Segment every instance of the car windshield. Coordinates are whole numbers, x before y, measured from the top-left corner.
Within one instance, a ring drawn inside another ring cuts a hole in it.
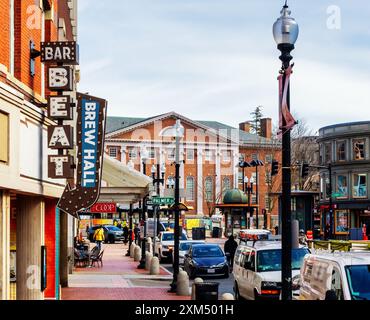
[[[174,229],[174,223],[164,223],[162,224],[166,227],[164,228],[169,228]]]
[[[276,249],[272,250],[262,250],[257,253],[257,272],[276,271],[281,271],[281,249]],[[304,248],[298,249],[292,249],[292,270],[299,270],[302,264],[304,256],[309,253],[308,249]]]
[[[219,246],[194,246],[192,252],[192,256],[195,257],[199,258],[202,257],[220,257],[224,256],[223,252]]]
[[[106,228],[111,231],[120,231],[120,229],[118,227],[114,226],[107,226]]]
[[[346,270],[347,277],[351,295],[353,300],[370,300],[370,265],[354,265],[352,266],[348,266],[345,268]]]
[[[182,251],[187,251],[189,250],[191,245],[193,244],[197,244],[194,242],[195,243],[191,242],[183,242],[185,243],[180,243],[179,250]]]
[[[162,237],[162,241],[174,241],[174,233],[164,233]],[[187,240],[186,236],[183,234],[182,233],[180,240]]]

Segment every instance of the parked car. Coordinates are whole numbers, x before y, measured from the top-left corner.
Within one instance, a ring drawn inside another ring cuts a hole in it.
[[[104,226],[103,226],[105,241],[105,243],[114,243],[117,241],[123,241],[124,239],[124,235],[122,229],[112,225],[106,225]],[[90,227],[88,233],[88,237],[91,242],[94,242],[93,236],[95,231],[100,227],[98,226],[92,226],[94,227]]]
[[[301,269],[300,278],[300,289],[299,300],[370,300],[370,252],[344,252],[340,253],[309,254],[305,258]]]
[[[198,240],[200,241],[194,240],[183,240],[185,241],[180,241],[179,250],[179,264],[182,265],[184,264],[184,260],[185,254],[187,254],[192,244],[205,244],[205,241]],[[172,259],[174,259],[174,251],[172,251]]]
[[[184,263],[184,269],[188,274],[190,279],[193,279],[197,276],[222,276],[225,278],[229,278],[229,266],[225,255],[219,244],[192,244],[187,254],[185,254]]]
[[[174,246],[174,233],[169,231],[162,231],[159,236],[158,241],[156,241],[156,249],[155,251],[158,255],[160,262],[161,262],[166,259],[172,261],[172,253]],[[188,240],[187,236],[185,232],[182,232],[182,236],[180,237],[180,241],[184,240]]]
[[[233,266],[234,284],[234,292],[237,300],[246,299],[250,300],[269,299],[279,299],[281,295],[281,241],[258,241],[253,244],[242,242],[238,247],[235,254]],[[293,279],[299,278],[300,270],[305,255],[309,253],[308,247],[302,247],[292,250],[292,273]],[[297,287],[295,291],[298,295],[299,291]]]

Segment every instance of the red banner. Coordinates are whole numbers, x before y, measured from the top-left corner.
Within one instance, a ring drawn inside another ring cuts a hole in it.
[[[92,213],[115,213],[116,211],[116,204],[114,203],[97,203],[93,205],[88,211]]]

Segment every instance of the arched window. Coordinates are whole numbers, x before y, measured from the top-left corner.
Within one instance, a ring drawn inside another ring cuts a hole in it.
[[[207,177],[205,180],[205,197],[206,201],[212,202],[213,200],[213,179],[211,177]]]
[[[223,180],[223,189],[222,187],[223,196],[228,190],[232,189],[231,188],[230,178],[229,177],[225,177]]]
[[[188,176],[186,179],[186,200],[189,201],[193,201],[194,199],[194,177]]]

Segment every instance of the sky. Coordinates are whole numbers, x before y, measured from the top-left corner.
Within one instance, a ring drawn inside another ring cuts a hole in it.
[[[278,51],[272,35],[272,25],[280,15],[284,0],[79,0],[79,14],[78,29],[79,35],[81,79],[78,91],[108,99],[108,116],[147,117],[173,111],[195,120],[209,120],[218,121],[234,126],[251,119],[250,113],[259,105],[263,107],[263,114],[277,122],[278,116],[278,88],[277,77],[281,64]],[[294,72],[291,79],[291,110],[298,120],[303,118],[314,134],[323,126],[344,122],[370,120],[370,4],[368,0],[290,0],[288,3],[293,16],[299,25],[300,33],[293,52]]]

